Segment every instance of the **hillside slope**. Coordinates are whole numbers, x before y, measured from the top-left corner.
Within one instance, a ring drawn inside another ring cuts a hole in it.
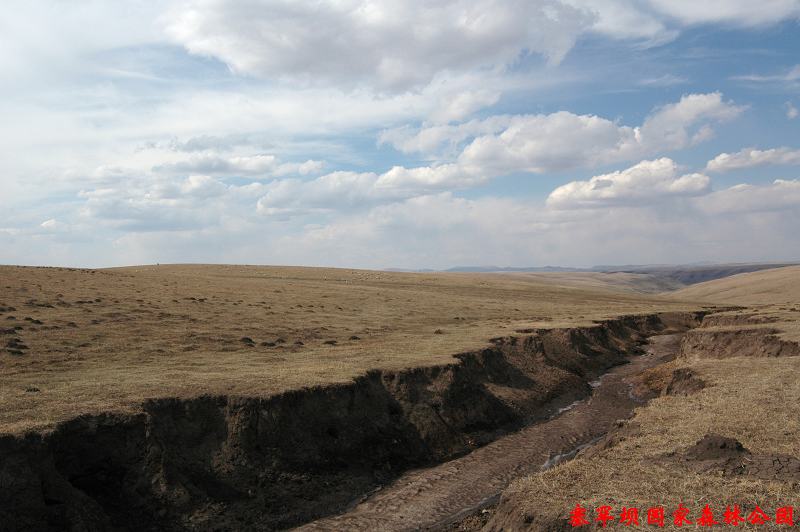
[[[604,271],[630,273],[647,274],[684,285],[691,285],[751,272],[763,271],[786,267],[799,266],[795,263],[747,263],[743,264],[714,264],[698,266],[693,265],[679,266],[646,266],[626,268],[611,268]]]
[[[678,299],[706,301],[725,304],[746,305],[768,305],[800,303],[800,265],[741,274],[697,284],[675,291],[671,296]]]

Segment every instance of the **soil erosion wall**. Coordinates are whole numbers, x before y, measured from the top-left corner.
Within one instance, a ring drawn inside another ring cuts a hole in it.
[[[145,402],[138,414],[85,416],[66,422],[47,435],[0,436],[0,531],[46,530],[264,530],[285,528],[340,511],[356,499],[411,468],[435,464],[463,454],[525,424],[548,417],[559,408],[591,393],[590,381],[636,352],[647,336],[694,327],[702,320],[703,313],[671,314],[628,316],[580,328],[519,331],[517,336],[494,338],[486,348],[458,355],[452,364],[394,372],[372,371],[350,383],[292,391],[268,398],[203,396],[191,399],[162,399]]]

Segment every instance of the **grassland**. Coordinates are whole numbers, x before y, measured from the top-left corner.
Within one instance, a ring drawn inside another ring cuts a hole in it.
[[[741,274],[707,282],[692,285],[674,292],[673,297],[687,299],[710,301],[726,304],[732,304],[757,307],[762,306],[796,306],[800,299],[800,266],[785,267],[756,272]]]
[[[491,529],[498,530],[535,515],[538,523],[559,521],[578,503],[592,509],[608,503],[618,511],[624,506],[645,508],[660,505],[675,509],[680,502],[691,509],[695,520],[706,503],[716,510],[718,521],[727,505],[739,504],[748,512],[757,504],[774,515],[775,507],[800,504],[800,472],[795,469],[800,453],[800,386],[796,380],[800,366],[799,356],[760,357],[738,356],[737,346],[747,353],[746,345],[733,343],[725,358],[681,357],[664,369],[687,368],[706,385],[696,394],[661,396],[638,410],[630,423],[623,424],[616,435],[572,461],[551,470],[516,482],[507,490]],[[746,308],[727,312],[698,334],[733,333],[747,329],[780,336],[784,341],[800,341],[800,268],[794,267],[740,275],[687,287],[669,296],[679,299],[703,300],[723,305],[739,305]],[[745,459],[749,463],[769,464],[759,475],[735,474],[720,462],[698,471],[700,465],[687,454],[694,444],[711,433],[737,440],[752,453]],[[739,334],[743,342],[759,337]],[[792,467],[773,466],[778,459]]]
[[[486,345],[487,340],[522,328],[582,325],[623,314],[699,308],[697,304],[645,294],[659,286],[650,276],[630,274],[422,274],[333,269],[197,265],[193,266],[158,266],[97,270],[0,266],[0,434],[49,429],[61,421],[86,413],[135,411],[145,398],[190,397],[207,394],[266,396],[290,389],[347,381],[371,368],[396,369],[453,362],[452,354]]]
[[[746,308],[726,314],[732,317],[748,315],[750,324],[738,324],[736,328],[770,328],[777,329],[781,338],[788,341],[800,342],[800,266],[794,266],[732,276],[727,278],[693,285],[673,292],[670,297],[681,300],[704,301],[724,305],[734,305]]]

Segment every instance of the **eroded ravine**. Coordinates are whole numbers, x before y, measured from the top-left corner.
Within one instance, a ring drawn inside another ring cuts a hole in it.
[[[268,397],[208,396],[187,399],[165,398],[146,402],[137,413],[82,416],[58,426],[52,433],[0,437],[0,530],[140,530],[179,531],[284,529],[310,522],[309,529],[402,529],[441,524],[500,492],[513,478],[536,470],[546,462],[604,433],[616,420],[627,416],[636,403],[624,379],[657,360],[658,355],[633,356],[633,362],[622,366],[631,355],[640,355],[645,338],[697,327],[705,312],[621,317],[586,327],[520,330],[517,335],[493,339],[486,348],[458,355],[453,363],[394,372],[375,370],[349,383],[299,390]],[[353,500],[387,485],[346,514],[326,519],[347,509]],[[550,419],[560,408],[591,395],[592,399]],[[590,384],[607,372],[594,391]]]
[[[571,456],[575,450],[594,441],[609,431],[620,420],[630,417],[635,407],[642,404],[645,399],[634,394],[630,379],[646,369],[671,359],[677,354],[683,333],[653,336],[649,339],[645,354],[631,356],[628,364],[616,367],[597,380],[591,397],[576,403],[569,409],[550,419],[501,438],[462,457],[434,467],[409,472],[390,485],[377,492],[344,514],[310,523],[298,530],[415,530],[436,529],[447,525],[471,512],[495,501],[503,489],[515,478],[537,472]]]

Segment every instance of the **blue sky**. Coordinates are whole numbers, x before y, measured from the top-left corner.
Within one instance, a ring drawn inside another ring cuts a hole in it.
[[[93,266],[177,262],[292,264],[379,268],[442,268],[467,264],[588,266],[602,264],[800,260],[800,1],[688,0],[442,0],[438,2],[342,0],[338,2],[189,0],[177,2],[11,1],[0,24],[0,117],[0,263]]]

